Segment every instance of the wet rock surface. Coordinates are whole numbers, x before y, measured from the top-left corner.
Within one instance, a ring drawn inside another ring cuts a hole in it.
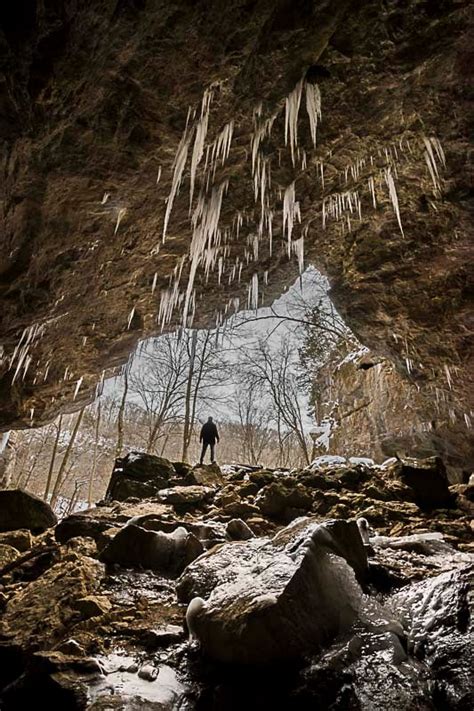
[[[155,498],[112,501],[64,519],[54,531],[26,536],[24,531],[8,534],[15,556],[0,572],[1,598],[0,661],[3,708],[30,707],[40,690],[49,703],[72,709],[192,709],[293,708],[302,710],[318,706],[343,711],[349,708],[465,710],[472,708],[469,641],[472,630],[472,532],[470,516],[457,506],[453,486],[451,508],[423,508],[414,487],[400,480],[400,461],[379,466],[325,460],[304,470],[253,472],[246,468],[222,474],[223,485],[213,484],[209,497],[184,509],[181,502],[163,504],[158,493]],[[259,512],[241,520],[230,517],[227,509],[238,504]],[[265,508],[276,490],[285,507]],[[305,506],[295,507],[295,491]],[[15,537],[25,550],[14,549]],[[364,516],[366,527],[355,521]]]

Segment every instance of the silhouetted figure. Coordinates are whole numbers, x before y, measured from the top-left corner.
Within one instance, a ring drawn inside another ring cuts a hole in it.
[[[203,464],[208,445],[210,447],[211,464],[215,462],[215,443],[219,441],[219,436],[217,428],[211,416],[202,427],[200,435],[200,440],[203,444],[200,460],[200,463]]]

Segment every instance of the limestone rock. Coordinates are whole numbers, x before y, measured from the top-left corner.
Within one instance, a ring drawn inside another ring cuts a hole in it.
[[[216,463],[208,465],[198,465],[193,468],[191,474],[195,484],[211,487],[224,485],[224,478],[219,466]]]
[[[100,595],[91,595],[84,597],[77,600],[74,605],[75,609],[80,613],[83,619],[87,619],[105,614],[112,609],[112,605],[110,601],[106,596]]]
[[[453,502],[453,498],[449,490],[449,485],[446,470],[440,458],[436,457],[422,459],[414,459],[404,458],[392,468],[391,475],[413,490],[416,503],[423,509],[443,508],[451,506]]]
[[[38,702],[38,698],[47,699],[51,708],[64,709],[85,709],[88,705],[88,685],[99,682],[101,675],[101,669],[96,659],[55,651],[39,651],[27,658],[24,673],[19,677],[3,691],[2,700],[5,709],[34,708]]]
[[[260,493],[256,499],[256,503],[261,512],[266,516],[281,520],[288,520],[286,514],[288,509],[299,509],[301,515],[308,511],[312,507],[313,501],[311,494],[302,486],[298,484],[293,485],[289,485],[285,482],[273,482],[262,489]]]
[[[356,524],[339,521],[318,525],[307,520],[304,524],[290,526],[273,539],[254,539],[244,543],[225,544],[206,554],[189,566],[177,583],[178,598],[186,602],[197,596],[209,598],[193,618],[193,628],[205,652],[214,659],[224,662],[262,664],[301,656],[349,627],[356,615],[362,594],[348,561],[357,562],[357,567],[366,564],[365,552]]]
[[[196,485],[192,486],[179,486],[172,488],[164,489],[159,492],[159,500],[166,504],[170,504],[174,506],[179,505],[193,505],[200,504],[211,499],[214,493],[214,489],[205,486]]]
[[[228,537],[232,540],[247,540],[254,537],[254,534],[250,527],[243,521],[240,519],[233,519],[227,523],[226,528],[226,533]]]
[[[245,519],[249,517],[258,515],[260,513],[260,509],[256,506],[246,501],[233,501],[228,503],[223,507],[223,511],[225,516],[235,517]]]
[[[150,515],[159,518],[171,510],[156,500],[146,500],[135,503],[127,502],[112,502],[106,505],[99,506],[70,515],[61,521],[54,530],[57,542],[64,543],[75,537],[85,537],[92,538],[99,544],[103,543],[105,531],[115,527],[120,528],[133,518]]]
[[[11,531],[21,529],[27,529],[33,532],[41,532],[57,524],[57,518],[49,505],[38,497],[20,489],[6,489],[0,491],[0,532]]]
[[[75,607],[76,601],[96,591],[104,574],[104,566],[98,561],[88,557],[72,554],[66,560],[58,562],[10,599],[0,624],[1,633],[9,636],[12,641],[26,649],[58,643],[70,635],[70,626],[73,619],[77,614]]]
[[[117,459],[106,494],[105,499],[121,501],[131,497],[146,498],[156,496],[159,490],[167,487],[171,478],[176,477],[177,473],[173,465],[169,460],[153,455],[136,452],[130,452],[123,458]]]
[[[180,527],[168,534],[157,531],[150,531],[136,525],[132,524],[126,526],[118,532],[107,546],[101,551],[100,558],[105,563],[116,563],[126,567],[140,567],[167,573],[179,573],[192,561],[204,551],[202,544],[193,534],[189,534],[185,529]]]
[[[448,709],[468,709],[474,706],[474,688],[472,682],[472,671],[474,667],[474,648],[472,644],[474,633],[474,598],[472,594],[474,587],[474,563],[458,569],[449,571],[430,579],[406,586],[392,597],[390,606],[408,631],[408,650],[432,670],[438,699],[443,699],[442,706]],[[434,644],[432,634],[432,630],[436,630],[436,640]]]
[[[0,543],[0,571],[6,566],[10,563],[14,561],[19,555],[19,551],[15,548],[13,546],[2,543]]]
[[[24,552],[31,549],[33,540],[30,531],[27,529],[19,529],[17,530],[1,533],[0,534],[0,544],[10,545],[20,552]]]

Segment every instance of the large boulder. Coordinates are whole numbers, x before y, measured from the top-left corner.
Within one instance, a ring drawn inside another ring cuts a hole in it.
[[[262,514],[270,518],[281,520],[287,522],[297,515],[302,515],[312,508],[313,500],[311,494],[305,487],[300,484],[281,481],[276,481],[264,487],[256,498],[255,502]]]
[[[460,568],[443,573],[433,578],[406,586],[392,597],[389,603],[394,615],[400,620],[407,631],[409,652],[429,669],[433,678],[431,685],[437,708],[466,710],[474,708],[474,686],[472,680],[472,674],[474,667],[474,647],[472,643],[474,636],[474,565],[471,563]]]
[[[98,588],[104,573],[104,566],[96,560],[82,555],[70,554],[65,560],[59,561],[37,579],[32,581],[9,600],[0,625],[0,636],[8,638],[11,645],[15,644],[25,649],[37,649],[46,645],[51,646],[70,635],[71,624],[78,615],[76,608],[76,601],[95,592]]]
[[[214,489],[209,487],[197,485],[190,486],[177,486],[170,488],[161,490],[159,493],[159,498],[163,503],[175,506],[192,506],[210,501],[214,494]]]
[[[121,529],[101,552],[100,559],[107,564],[116,563],[126,567],[141,567],[165,573],[178,574],[182,572],[186,566],[204,552],[203,544],[192,533],[188,533],[183,527],[178,527],[171,533],[164,533],[160,531],[147,530],[134,524],[130,524]]]
[[[306,518],[285,529],[272,539],[258,539],[221,545],[201,557],[187,568],[177,583],[178,598],[183,602],[189,602],[196,596],[207,599],[205,603],[193,604],[187,618],[194,635],[199,639],[205,653],[214,659],[223,662],[261,664],[298,657],[315,649],[351,625],[358,611],[362,595],[355,573],[362,577],[368,563],[356,522],[335,521],[319,524]]]
[[[197,484],[210,487],[223,485],[226,482],[219,466],[216,463],[208,465],[196,465],[192,470],[190,475],[192,478],[194,483]]]
[[[402,458],[391,467],[390,475],[412,490],[415,502],[422,509],[446,508],[453,505],[453,497],[449,490],[449,482],[445,467],[440,457],[431,457],[423,459]]]
[[[105,498],[109,500],[122,501],[130,497],[149,498],[157,495],[158,491],[169,486],[170,479],[177,477],[177,471],[169,460],[153,455],[131,451],[123,458],[116,460]]]
[[[128,502],[111,502],[107,505],[103,505],[75,513],[63,519],[57,526],[55,530],[55,537],[58,542],[64,543],[75,537],[83,537],[92,538],[100,545],[106,540],[105,532],[109,529],[122,527],[132,519],[152,517],[158,519],[166,514],[170,509],[156,501],[152,501]]]
[[[20,529],[12,531],[0,533],[0,545],[3,544],[11,546],[21,553],[31,549],[33,541],[31,533],[28,529]]]
[[[11,531],[21,529],[27,529],[35,533],[40,533],[57,524],[57,518],[49,505],[38,497],[20,489],[5,489],[0,491],[0,532]]]

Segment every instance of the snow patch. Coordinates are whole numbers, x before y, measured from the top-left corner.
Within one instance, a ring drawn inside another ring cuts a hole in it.
[[[316,468],[323,466],[343,465],[347,464],[347,459],[344,457],[336,455],[322,455],[313,460],[310,466],[311,469]]]

